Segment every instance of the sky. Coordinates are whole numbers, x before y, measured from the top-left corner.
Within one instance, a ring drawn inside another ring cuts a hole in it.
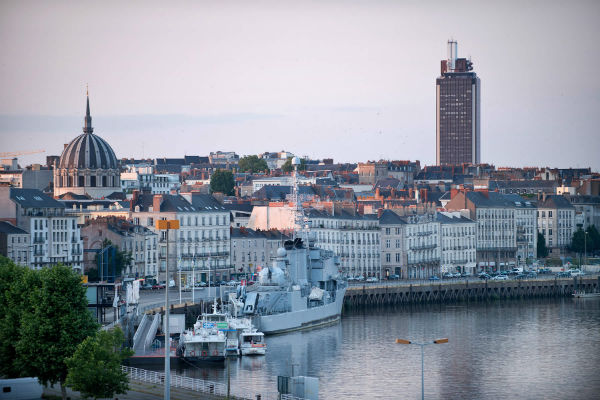
[[[44,149],[45,153],[20,157],[21,165],[44,161],[47,155],[60,155],[64,145],[82,132],[87,84],[95,132],[112,146],[118,158],[203,156],[213,151],[234,151],[241,155],[284,150],[318,159],[331,157],[337,162],[361,162],[380,159],[420,160],[422,165],[435,165],[435,81],[440,73],[440,60],[446,58],[447,39],[458,40],[458,57],[470,57],[481,82],[481,161],[499,166],[591,167],[600,171],[600,85],[598,40],[600,36],[600,1],[411,1],[407,0],[285,1],[200,1],[144,2],[2,1],[0,7],[0,153]]]

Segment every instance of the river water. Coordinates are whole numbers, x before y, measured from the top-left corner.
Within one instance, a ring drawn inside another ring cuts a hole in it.
[[[319,399],[415,399],[421,397],[421,350],[419,346],[394,344],[397,337],[419,342],[448,337],[449,343],[425,346],[425,397],[439,399],[600,399],[600,300],[567,298],[485,303],[416,306],[405,308],[370,309],[346,313],[339,324],[314,330],[267,337],[268,350],[266,356],[231,359],[229,367],[232,393],[253,399],[257,393],[272,399],[277,389],[277,376],[295,374],[319,377]],[[227,382],[227,369],[215,367],[190,368],[172,372],[213,381]]]

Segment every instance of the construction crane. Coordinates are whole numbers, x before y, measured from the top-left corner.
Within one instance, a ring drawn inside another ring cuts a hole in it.
[[[32,151],[10,152],[6,152],[0,153],[0,158],[13,157],[27,155],[34,154],[43,153],[46,151],[44,150],[34,150]]]

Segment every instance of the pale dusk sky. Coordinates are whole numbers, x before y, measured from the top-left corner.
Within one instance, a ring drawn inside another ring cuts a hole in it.
[[[112,145],[117,157],[180,157],[184,155],[207,155],[212,151],[235,151],[241,155],[284,150],[314,158],[333,157],[336,162],[356,162],[383,158],[419,160],[427,165],[435,164],[435,84],[449,37],[458,41],[458,57],[471,57],[482,86],[482,161],[500,166],[590,167],[600,171],[600,85],[598,41],[600,34],[600,1],[406,1],[294,1],[54,2],[10,1],[0,2],[0,88],[0,153],[44,149],[45,153],[20,158],[21,165],[44,161],[46,155],[59,155],[65,144],[81,133],[85,108],[85,85],[89,85],[94,131]]]

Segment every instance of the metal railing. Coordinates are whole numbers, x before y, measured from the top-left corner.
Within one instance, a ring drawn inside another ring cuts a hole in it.
[[[184,389],[220,396],[227,396],[227,384],[211,381],[171,374],[171,387]],[[155,384],[164,385],[165,380],[165,376],[164,372],[153,371],[125,366],[121,366],[123,372],[127,373],[130,380]],[[268,392],[260,395],[261,400],[304,400],[303,398],[297,397],[290,394],[280,394]],[[247,398],[247,393],[242,397],[232,394],[237,398]],[[256,398],[253,395],[252,399]]]
[[[223,396],[227,396],[227,388],[226,384],[187,377],[171,374],[171,387],[180,388],[206,393]],[[164,385],[165,380],[165,376],[164,372],[159,372],[130,367],[126,366],[122,366],[122,371],[127,373],[131,380],[156,384]]]

